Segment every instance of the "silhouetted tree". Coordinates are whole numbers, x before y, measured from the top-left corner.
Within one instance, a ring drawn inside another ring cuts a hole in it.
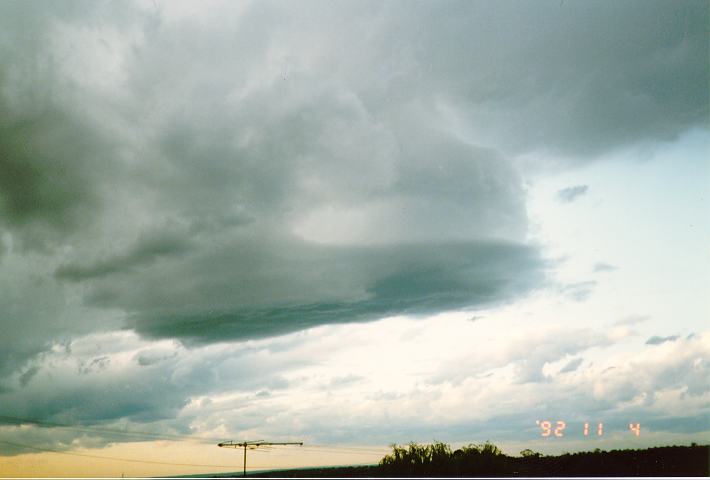
[[[708,476],[709,446],[660,447],[643,450],[626,450],[604,451],[597,449],[591,452],[567,453],[557,456],[544,456],[529,449],[522,450],[520,457],[507,456],[496,446],[489,442],[482,444],[469,444],[454,451],[446,444],[438,442],[431,445],[420,445],[412,442],[406,447],[392,445],[393,451],[380,461],[378,475],[385,476],[542,476]]]
[[[528,458],[538,458],[542,456],[542,454],[538,452],[536,452],[530,449],[525,449],[520,452],[521,457]]]

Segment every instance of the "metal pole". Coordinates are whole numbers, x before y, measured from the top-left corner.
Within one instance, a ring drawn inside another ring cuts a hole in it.
[[[244,452],[243,471],[243,476],[246,476],[246,462],[247,448],[247,444],[245,441],[244,446]]]

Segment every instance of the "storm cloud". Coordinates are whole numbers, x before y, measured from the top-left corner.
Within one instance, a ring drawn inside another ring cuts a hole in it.
[[[399,315],[414,317],[467,308],[486,308],[511,303],[550,284],[544,248],[532,237],[527,205],[529,160],[546,153],[558,171],[589,164],[621,149],[673,141],[686,132],[708,128],[708,4],[702,1],[508,2],[229,2],[203,5],[155,0],[144,2],[4,2],[0,4],[0,327],[0,390],[18,414],[75,417],[67,405],[89,402],[82,421],[135,417],[136,421],[158,421],[185,407],[191,388],[211,390],[192,378],[189,388],[153,375],[164,364],[178,368],[179,360],[161,352],[137,352],[130,368],[116,372],[112,357],[87,356],[82,379],[104,368],[134,390],[116,392],[116,408],[108,413],[98,406],[107,382],[96,380],[80,399],[72,394],[73,377],[52,396],[24,408],[25,392],[40,392],[41,364],[78,339],[128,330],[147,342],[176,340],[183,349],[287,334],[325,325],[372,321]],[[519,383],[544,382],[543,365],[608,341],[595,337],[537,351],[515,366]],[[598,283],[578,279],[567,282],[561,293],[579,302],[588,300]],[[588,190],[584,184],[559,191],[559,198],[570,202]],[[268,374],[274,383],[243,383],[265,391],[278,388],[280,376]],[[562,370],[568,378],[580,372],[582,363],[572,359]],[[168,404],[162,405],[152,394],[167,391]],[[598,263],[594,271],[611,270]]]

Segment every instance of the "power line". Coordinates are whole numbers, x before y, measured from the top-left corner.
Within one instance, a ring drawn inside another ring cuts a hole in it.
[[[128,462],[177,466],[205,467],[224,468],[238,468],[237,465],[196,464],[157,461],[120,457],[104,456],[62,451],[53,449],[33,446],[0,440],[0,443],[16,447],[43,452],[82,457]]]
[[[167,440],[196,440],[205,443],[215,443],[221,441],[221,438],[214,438],[191,435],[164,434],[140,431],[123,430],[94,426],[75,426],[56,422],[52,422],[29,418],[0,415],[0,421],[18,425],[27,424],[48,428],[57,428],[93,434],[103,434],[116,435],[134,439]],[[386,453],[385,447],[381,450],[370,447],[361,447],[353,446],[312,444],[302,447],[305,453],[315,453],[355,455],[382,455]],[[265,450],[256,450],[261,452]]]
[[[382,455],[386,452],[378,451],[367,452],[361,451],[351,451],[343,449],[333,448],[312,448],[304,447],[305,453],[322,453],[335,454],[358,455],[372,456],[375,455]]]
[[[382,453],[383,450],[389,450],[389,447],[383,447],[378,449],[377,447],[360,447],[352,446],[352,447],[340,445],[328,445],[310,444],[304,447],[305,448],[330,449],[336,449],[355,452],[374,453]]]

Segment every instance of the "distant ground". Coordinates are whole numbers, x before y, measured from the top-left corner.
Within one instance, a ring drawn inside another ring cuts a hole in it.
[[[583,452],[556,456],[544,456],[528,450],[523,456],[513,457],[503,454],[492,444],[466,447],[453,451],[446,444],[422,445],[413,444],[406,447],[397,447],[377,465],[334,467],[327,467],[260,472],[246,475],[253,478],[360,477],[377,477],[510,476],[532,477],[539,476],[683,476],[707,477],[710,473],[710,446],[703,445],[659,447],[640,450],[622,450]],[[211,478],[227,478],[235,474],[216,474]]]

